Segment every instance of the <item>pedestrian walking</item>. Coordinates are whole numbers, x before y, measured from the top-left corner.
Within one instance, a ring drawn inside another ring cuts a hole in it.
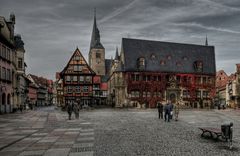
[[[166,121],[170,122],[170,105],[171,104],[167,103],[164,108],[165,113],[164,117],[165,119],[165,123]]]
[[[20,104],[20,111],[23,112],[23,106],[24,105]]]
[[[173,108],[174,106],[172,102],[170,100],[169,108],[170,106],[170,119],[174,118],[173,117]]]
[[[78,103],[75,102],[73,108],[73,110],[75,114],[75,118],[78,119],[79,119],[79,108]]]
[[[69,104],[68,102],[67,111],[69,116],[69,120],[71,120],[71,117],[73,109],[72,102],[70,102]]]
[[[160,118],[163,119],[163,107],[162,103],[159,102],[157,106],[158,110],[159,120]]]
[[[174,108],[175,121],[178,121],[178,117],[180,109],[180,106],[178,102],[174,107]]]

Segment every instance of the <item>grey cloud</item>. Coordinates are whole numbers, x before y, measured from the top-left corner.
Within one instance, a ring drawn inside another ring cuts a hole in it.
[[[2,0],[0,7],[0,14],[8,18],[11,11],[15,12],[16,16],[16,32],[21,34],[25,43],[26,53],[26,59],[28,66],[28,71],[35,74],[46,76],[50,78],[54,78],[55,72],[63,69],[77,45],[87,60],[93,21],[93,8],[97,7],[97,23],[100,30],[101,37],[101,41],[105,48],[107,58],[114,57],[116,46],[120,47],[122,37],[142,38],[153,40],[198,44],[204,44],[206,33],[209,39],[209,44],[214,45],[216,50],[217,69],[225,69],[228,73],[234,71],[235,67],[234,63],[239,63],[240,54],[238,49],[240,44],[240,21],[239,17],[240,13],[240,4],[239,0],[232,0],[230,1],[220,0],[127,0],[51,0],[31,1],[33,0]]]

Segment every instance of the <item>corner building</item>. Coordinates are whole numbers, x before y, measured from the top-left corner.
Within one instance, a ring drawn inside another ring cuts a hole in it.
[[[92,104],[93,96],[93,77],[95,76],[95,72],[90,68],[83,56],[78,48],[77,48],[70,59],[68,63],[61,73],[60,74],[61,77],[63,81],[63,99],[66,107],[69,103],[77,102],[79,105],[83,106],[87,106]]]

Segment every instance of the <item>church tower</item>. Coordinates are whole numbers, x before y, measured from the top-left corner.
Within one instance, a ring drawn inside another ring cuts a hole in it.
[[[105,75],[106,71],[105,70],[105,49],[101,43],[100,40],[100,35],[98,27],[97,29],[96,16],[96,10],[94,10],[94,20],[92,34],[90,46],[89,57],[89,64],[90,66],[94,71],[97,75],[101,75],[101,76]]]

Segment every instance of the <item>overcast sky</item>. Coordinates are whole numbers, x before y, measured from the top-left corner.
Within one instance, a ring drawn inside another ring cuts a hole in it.
[[[93,22],[93,12],[95,6],[97,9],[97,24],[100,31],[101,40],[106,52],[106,58],[114,57],[116,46],[120,47],[122,37],[139,38],[144,39],[197,44],[204,45],[207,33],[209,45],[215,46],[216,62],[217,70],[224,69],[229,74],[235,71],[235,64],[240,62],[240,0],[0,0],[0,15],[8,19],[11,12],[14,12],[16,17],[15,33],[21,34],[22,38],[25,43],[26,57],[26,62],[28,66],[27,72],[52,79],[55,78],[55,72],[62,70],[68,61],[77,46],[88,61],[88,55]]]

